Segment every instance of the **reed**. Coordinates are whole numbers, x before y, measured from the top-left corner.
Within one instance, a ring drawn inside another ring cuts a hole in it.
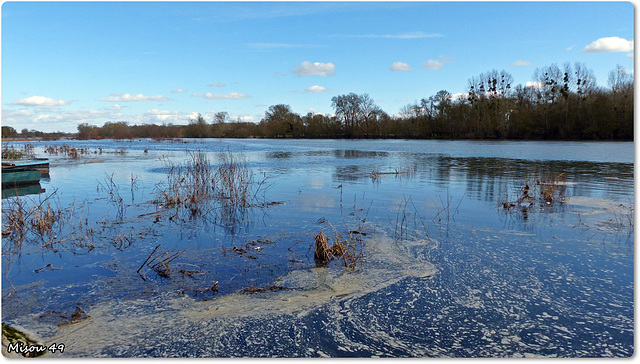
[[[116,210],[117,219],[121,220],[124,216],[125,210],[125,205],[124,200],[120,194],[119,189],[119,185],[114,181],[113,174],[105,174],[105,179],[104,177],[103,182],[99,182],[97,189],[99,192],[101,189],[107,193],[109,197],[109,201],[113,204]],[[132,188],[132,196],[133,194],[133,186]]]
[[[363,237],[367,234],[363,232],[367,217],[361,217],[360,214],[365,209],[357,207],[355,197],[354,199],[353,212],[348,215],[353,218],[351,222],[347,222],[342,212],[344,227],[339,230],[347,236],[344,238],[336,227],[327,218],[322,218],[317,222],[333,232],[333,245],[329,246],[330,239],[322,231],[316,235],[315,239],[314,258],[317,266],[325,266],[334,259],[339,259],[344,267],[348,269],[355,269],[365,258],[364,250],[366,242]]]
[[[251,201],[253,200],[252,187],[254,180],[253,173],[249,170],[246,160],[243,155],[235,156],[229,151],[222,154],[222,162],[218,167],[215,176],[217,191],[217,196],[223,204],[235,208],[244,208],[249,207]]]
[[[158,205],[175,208],[175,213],[171,219],[177,217],[184,220],[203,217],[214,221],[226,227],[233,227],[247,221],[248,210],[253,207],[265,207],[270,205],[258,202],[258,194],[266,189],[265,179],[255,183],[254,175],[248,166],[246,160],[242,154],[236,155],[229,151],[222,154],[221,163],[213,167],[206,154],[198,151],[189,153],[189,157],[185,164],[177,164],[165,159],[165,167],[168,171],[166,184],[156,185],[157,196],[154,202]]]
[[[168,171],[166,185],[160,185],[156,186],[157,192],[157,196],[154,202],[160,204],[171,207],[186,207],[195,214],[200,210],[200,204],[210,198],[213,194],[215,188],[214,179],[214,173],[210,163],[205,153],[201,152],[189,152],[189,158],[184,165],[176,164],[165,158],[163,161],[165,167]]]
[[[35,155],[34,150],[34,146],[30,144],[26,144],[20,147],[17,147],[13,145],[4,144],[2,148],[1,157],[3,160],[8,159],[14,159],[33,158]]]

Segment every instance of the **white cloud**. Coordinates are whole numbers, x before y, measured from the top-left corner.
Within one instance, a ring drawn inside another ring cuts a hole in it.
[[[236,100],[248,98],[249,97],[245,94],[234,92],[223,94],[218,93],[214,94],[208,92],[204,94],[196,93],[195,93],[191,96],[196,97],[202,97],[208,99],[231,99]]]
[[[212,83],[207,86],[211,87],[222,87],[226,86],[226,84],[221,82],[216,82],[218,83]]]
[[[354,35],[348,35],[345,37],[352,38],[375,38],[396,39],[419,39],[430,38],[443,37],[443,34],[433,33],[427,33],[420,31],[414,32],[395,34],[376,34]]]
[[[574,49],[574,45],[572,45],[570,46],[565,49],[566,51],[570,51]]]
[[[300,76],[311,76],[316,75],[325,77],[327,76],[331,76],[335,74],[335,65],[332,63],[321,63],[319,62],[311,63],[307,61],[303,61],[298,68],[292,69],[292,72]]]
[[[442,68],[445,64],[453,62],[451,57],[441,57],[443,56],[439,57],[439,60],[428,60],[427,62],[423,62],[422,65],[426,68],[433,70],[437,70]]]
[[[40,96],[33,96],[13,101],[12,103],[13,105],[30,106],[39,106],[54,107],[66,105],[69,103],[64,100],[56,100],[51,98]]]
[[[141,114],[128,116],[127,119],[132,125],[153,124],[159,125],[160,124],[167,124],[184,125],[188,124],[189,120],[197,118],[198,113],[196,112],[187,113],[180,111],[174,111],[155,109],[150,109]]]
[[[2,112],[2,120],[3,124],[11,124],[20,119],[30,117],[34,115],[34,111],[26,109],[17,110],[11,110],[3,109]]]
[[[316,85],[315,85],[305,88],[305,91],[311,93],[319,93],[328,91],[328,89],[322,86]]]
[[[122,108],[120,105],[116,104],[113,105],[113,106],[105,108],[106,110],[110,110],[117,111],[121,110]]]
[[[71,110],[53,113],[43,113],[33,116],[27,116],[13,120],[6,120],[8,123],[20,125],[30,125],[26,128],[34,128],[43,131],[50,131],[65,130],[70,132],[74,132],[77,125],[83,123],[87,123],[95,125],[99,125],[108,119],[113,120],[121,119],[122,114],[100,110]],[[37,126],[31,124],[38,124]]]
[[[451,95],[451,100],[454,101],[463,101],[468,99],[469,95],[470,94],[466,92],[464,93],[456,93]]]
[[[532,65],[532,63],[528,61],[524,60],[517,60],[511,65],[518,66],[527,66]]]
[[[180,111],[170,111],[155,109],[150,109],[152,110],[147,110],[144,114],[144,116],[149,117],[155,119],[159,121],[165,122],[169,119],[173,119],[176,115],[180,115]]]
[[[591,43],[585,47],[582,51],[582,53],[599,53],[622,52],[629,52],[633,50],[633,41],[632,41],[617,37],[605,37],[597,40]]]
[[[264,116],[265,115],[253,115],[245,114],[241,114],[231,118],[234,120],[238,120],[242,122],[251,122],[256,123],[260,121]]]
[[[133,95],[131,94],[126,93],[122,94],[113,94],[109,97],[101,98],[100,101],[117,102],[123,102],[144,101],[168,101],[169,99],[161,95],[150,96],[146,96],[142,94]]]
[[[407,63],[401,62],[395,62],[390,66],[390,70],[393,71],[412,71],[412,69]]]
[[[527,83],[526,81],[525,87],[530,87],[535,89],[539,89],[543,87],[544,87],[544,83],[539,81],[528,81]]]
[[[179,89],[172,90],[171,93],[183,93],[187,91],[186,89],[178,88]]]

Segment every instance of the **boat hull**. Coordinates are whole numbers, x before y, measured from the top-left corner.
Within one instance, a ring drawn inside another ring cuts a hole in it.
[[[39,183],[41,175],[41,171],[34,169],[30,169],[20,168],[14,167],[16,168],[4,169],[2,171],[2,188],[10,188],[14,186],[34,184]]]
[[[32,159],[26,160],[2,161],[2,172],[18,168],[24,168],[32,170],[38,170],[42,177],[49,178],[49,163],[48,159],[44,158],[36,158]]]

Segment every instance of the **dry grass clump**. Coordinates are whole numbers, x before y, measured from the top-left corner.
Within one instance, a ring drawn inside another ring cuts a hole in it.
[[[48,200],[54,195],[52,194],[40,201],[28,204],[27,200],[17,197],[11,198],[3,201],[2,211],[3,223],[3,238],[7,238],[11,242],[8,246],[15,249],[19,249],[25,240],[42,243],[45,246],[50,245],[52,240],[55,240],[57,234],[61,226],[61,220],[63,220],[63,210],[59,208],[53,208]]]
[[[189,158],[185,165],[176,164],[166,159],[163,161],[165,166],[168,170],[167,179],[167,184],[162,188],[157,186],[157,196],[155,203],[170,207],[185,207],[193,215],[197,215],[202,212],[202,205],[201,203],[212,197],[215,189],[214,173],[210,163],[205,153],[201,152],[189,152]]]
[[[253,175],[247,166],[246,159],[242,156],[236,157],[229,151],[222,155],[222,162],[218,167],[215,176],[217,191],[217,197],[221,200],[223,204],[237,208],[244,208],[249,207],[251,201],[253,200],[254,194],[252,195]]]
[[[35,155],[34,150],[34,146],[31,144],[26,144],[21,147],[17,147],[13,145],[4,144],[2,148],[1,157],[3,160],[8,159],[14,159],[33,158]]]
[[[229,151],[223,154],[221,163],[214,167],[210,162],[206,154],[202,152],[189,152],[189,158],[185,165],[175,164],[165,159],[165,165],[168,169],[167,181],[166,185],[157,185],[157,193],[156,204],[176,208],[176,213],[172,218],[178,216],[184,219],[185,212],[189,219],[203,216],[221,223],[225,226],[231,227],[246,221],[248,209],[252,207],[263,207],[268,205],[257,203],[257,194],[264,189],[265,180],[255,183],[254,175],[249,168],[244,157],[235,155]]]
[[[82,147],[77,147],[65,144],[61,145],[50,145],[44,147],[44,152],[50,155],[60,155],[68,157],[72,159],[78,159],[83,156],[90,155],[101,155],[104,153],[120,154],[121,155],[126,154],[126,149],[122,148],[115,150],[111,152],[107,151],[100,147],[95,149],[93,149]]]
[[[324,224],[333,230],[335,236],[333,245],[329,246],[329,239],[322,231],[316,235],[315,240],[314,258],[317,266],[325,266],[334,259],[340,259],[344,267],[350,269],[354,269],[360,262],[364,260],[364,241],[362,237],[367,234],[361,231],[362,225],[359,225],[358,230],[351,230],[347,231],[348,236],[346,239],[341,236],[336,228],[326,219],[322,218],[319,223]]]
[[[10,262],[12,256],[20,254],[24,244],[35,245],[56,252],[60,249],[69,249],[73,251],[80,249],[90,251],[99,246],[113,245],[116,249],[123,250],[132,245],[134,238],[131,234],[126,235],[118,230],[120,225],[115,223],[111,227],[103,220],[94,226],[90,225],[89,218],[85,216],[85,210],[84,203],[77,207],[74,201],[70,206],[60,207],[59,201],[53,198],[57,191],[55,191],[43,199],[34,200],[25,196],[6,199],[2,203],[2,235],[3,241],[2,252]]]
[[[66,144],[59,146],[47,146],[44,148],[44,152],[50,155],[61,155],[66,156],[73,159],[78,159],[82,155],[86,155],[91,153],[88,148],[78,148]],[[100,148],[100,154],[102,154],[102,150]],[[98,154],[95,151],[94,154]]]
[[[327,238],[322,231],[315,236],[315,242],[314,259],[321,262],[328,262],[332,260],[335,256],[341,256],[344,252],[344,248],[341,241],[337,240],[332,248],[329,246]]]
[[[514,197],[507,196],[504,201],[500,204],[504,209],[508,210],[515,207],[526,210],[537,205],[541,207],[550,207],[558,204],[562,204],[565,200],[566,182],[566,173],[550,173],[536,177],[528,177],[521,182],[520,186],[515,189]]]

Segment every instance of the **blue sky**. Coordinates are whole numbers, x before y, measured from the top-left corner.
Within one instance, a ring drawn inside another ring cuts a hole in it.
[[[466,92],[468,79],[493,69],[509,71],[518,85],[531,81],[536,67],[580,61],[593,71],[600,86],[607,87],[608,73],[619,64],[632,73],[634,31],[633,4],[629,2],[517,2],[511,3],[451,2],[286,2],[282,3],[254,2],[160,2],[104,2],[100,3],[6,2],[2,6],[2,125],[45,131],[75,132],[79,123],[102,125],[108,121],[125,121],[131,124],[162,123],[185,124],[198,112],[209,122],[215,112],[226,111],[235,119],[258,122],[270,105],[287,104],[301,116],[309,112],[332,113],[331,97],[352,92],[369,94],[382,109],[393,116],[405,105],[430,96],[443,89],[453,94]]]

